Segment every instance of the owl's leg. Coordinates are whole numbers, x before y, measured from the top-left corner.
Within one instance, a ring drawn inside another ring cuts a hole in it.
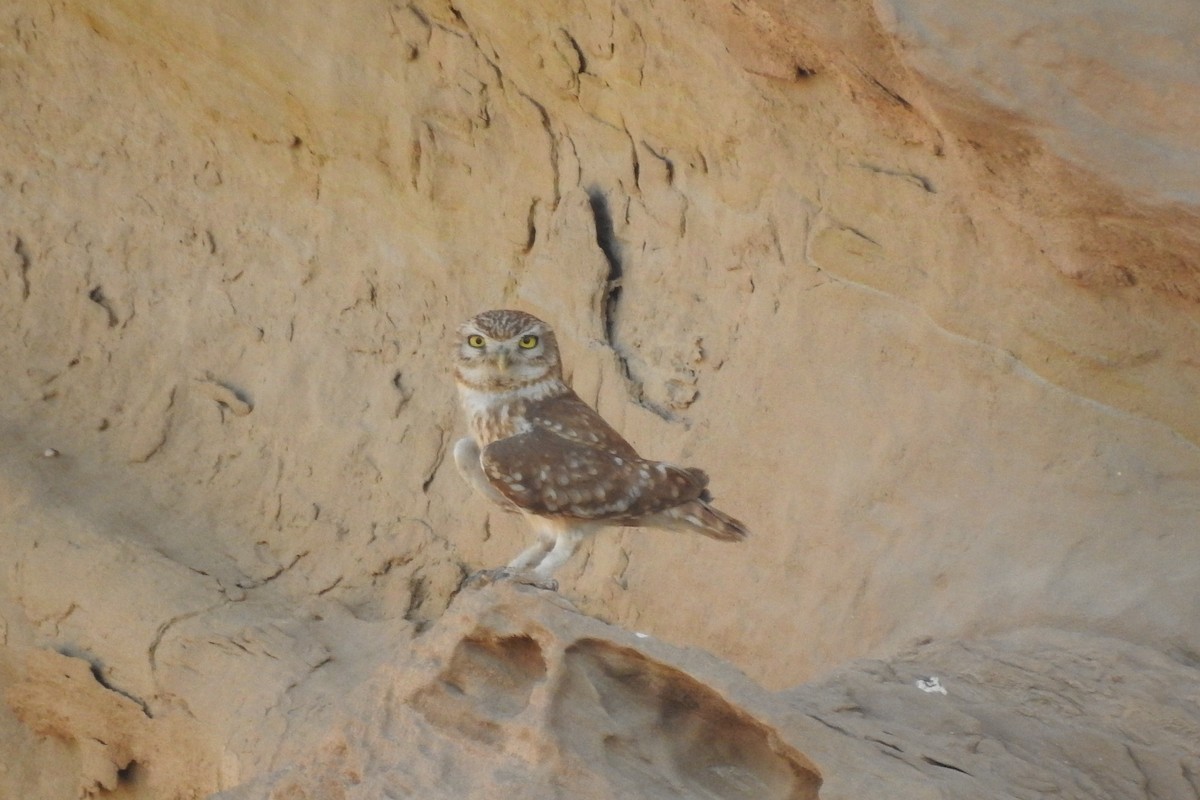
[[[539,565],[556,544],[554,534],[547,530],[540,530],[535,543],[523,551],[507,565],[506,569],[515,572],[523,572]]]
[[[548,581],[555,570],[562,566],[574,553],[585,536],[587,531],[580,528],[571,528],[558,534],[557,540],[549,551],[532,570],[533,576],[539,580]]]
[[[535,569],[546,557],[556,545],[555,531],[539,525],[536,542],[503,567],[479,571],[470,577],[469,582],[478,585],[484,585],[502,580],[509,580],[527,584],[552,591],[556,591],[558,586],[556,581],[543,579],[537,575]]]
[[[592,528],[588,527],[575,527],[564,530],[544,524],[538,526],[538,540],[504,567],[478,572],[470,580],[474,583],[489,583],[501,580],[512,580],[556,592],[559,584],[551,576],[575,551],[582,540]]]

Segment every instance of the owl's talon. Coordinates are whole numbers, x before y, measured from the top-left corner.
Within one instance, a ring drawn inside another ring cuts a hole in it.
[[[558,592],[559,585],[556,580],[539,578],[528,572],[512,569],[507,566],[476,571],[467,578],[465,585],[471,588],[480,588],[501,581],[510,581],[530,586],[547,591]]]

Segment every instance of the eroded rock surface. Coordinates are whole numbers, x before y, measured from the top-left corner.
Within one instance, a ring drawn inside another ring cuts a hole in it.
[[[230,800],[264,797],[491,797],[499,790],[527,797],[774,798],[793,800],[878,797],[1036,798],[1190,797],[1198,787],[1200,760],[1193,745],[1200,730],[1197,669],[1117,640],[1046,630],[1029,630],[971,642],[927,643],[888,661],[855,662],[803,687],[772,694],[707,654],[684,650],[586,618],[559,597],[503,584],[459,595],[445,618],[341,701],[344,721],[322,744],[318,758],[219,797]]]
[[[11,1],[0,9],[0,661],[0,797],[368,796],[368,787],[459,798],[530,780],[554,793],[809,797],[1194,796],[1196,763],[1178,744],[1193,733],[1200,608],[1200,246],[1196,48],[1200,19],[1186,0],[1120,6],[1094,0],[1039,10],[1014,2],[643,2],[439,0],[376,4]],[[446,366],[447,334],[467,315],[501,305],[528,308],[556,326],[574,387],[646,454],[707,468],[720,501],[756,533],[738,548],[661,533],[612,530],[589,543],[558,577],[580,614],[505,589],[458,597],[465,574],[509,560],[528,531],[473,496],[445,460],[461,424]],[[922,692],[914,682],[933,676],[949,693]]]

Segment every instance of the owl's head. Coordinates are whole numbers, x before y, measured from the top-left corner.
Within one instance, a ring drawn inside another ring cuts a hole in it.
[[[527,385],[549,377],[562,379],[559,351],[554,333],[546,323],[530,314],[513,310],[490,310],[472,317],[459,327],[456,353],[457,373],[459,379],[477,388],[499,390]]]

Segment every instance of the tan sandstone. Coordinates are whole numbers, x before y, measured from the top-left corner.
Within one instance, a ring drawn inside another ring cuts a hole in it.
[[[0,9],[0,776],[0,798],[492,797],[495,786],[522,797],[1184,798],[1200,796],[1200,120],[1200,19],[1186,0],[1118,5],[1090,0],[1043,9],[1005,0],[817,3],[811,0],[335,3],[14,0]],[[509,586],[462,592],[463,577],[515,555],[529,532],[470,493],[445,456],[463,429],[447,367],[448,335],[470,313],[504,305],[528,309],[556,326],[574,387],[646,454],[707,468],[722,507],[746,520],[755,536],[738,547],[649,530],[602,533],[562,570],[560,596]]]

